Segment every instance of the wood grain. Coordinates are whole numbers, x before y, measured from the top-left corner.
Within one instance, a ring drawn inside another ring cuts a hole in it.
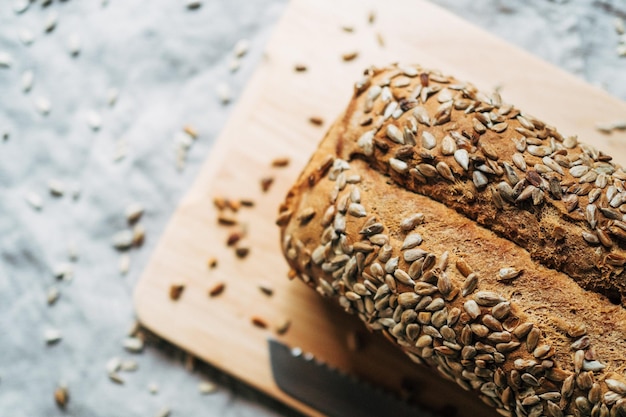
[[[265,58],[254,75],[197,178],[170,221],[135,291],[135,305],[141,322],[156,333],[236,377],[312,416],[317,412],[282,393],[271,379],[266,340],[272,335],[293,346],[299,346],[335,366],[395,391],[408,381],[417,400],[441,410],[461,409],[460,415],[495,415],[469,394],[419,368],[379,336],[363,333],[359,322],[330,305],[301,283],[287,280],[287,266],[280,253],[278,229],[274,224],[278,206],[333,118],[344,108],[351,95],[353,83],[367,65],[402,61],[437,68],[489,90],[501,85],[503,99],[558,127],[564,133],[578,134],[581,139],[615,156],[619,163],[626,163],[626,155],[622,150],[626,134],[602,135],[594,130],[595,123],[616,120],[626,115],[626,104],[566,73],[482,31],[424,0],[394,0],[386,2],[384,10],[379,5],[375,24],[369,25],[366,18],[374,3],[356,0],[292,0],[268,45]],[[252,248],[249,257],[240,259],[224,244],[232,228],[217,225],[217,212],[212,202],[213,196],[254,199],[254,208],[241,208],[236,217],[249,231],[241,243]],[[363,349],[353,353],[347,347],[346,335],[356,331],[366,340]],[[178,301],[170,301],[168,294],[170,284],[183,281],[187,287]],[[275,334],[272,327],[285,318],[289,318],[293,325],[283,337]],[[267,194],[260,190],[259,181],[262,176],[273,176],[276,180]],[[272,159],[286,155],[292,161],[287,168],[271,168]],[[227,284],[222,294],[210,298],[207,291],[219,281]],[[271,325],[266,330],[251,325],[251,317],[258,316]],[[257,288],[262,281],[276,289],[270,298]],[[307,121],[313,115],[324,118],[326,126],[316,127]],[[358,50],[357,59],[343,63],[341,54]],[[206,260],[213,255],[218,259],[218,268],[208,269]],[[308,66],[306,72],[294,72],[296,63]],[[341,31],[342,25],[354,26],[353,34]],[[384,39],[384,48],[378,42],[377,33]]]

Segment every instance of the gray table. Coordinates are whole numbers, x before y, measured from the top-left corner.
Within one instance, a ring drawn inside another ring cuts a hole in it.
[[[62,416],[51,395],[60,380],[68,384],[71,398],[65,414],[77,416],[156,416],[163,407],[171,408],[171,416],[253,416],[291,415],[295,413],[205,365],[192,372],[185,369],[183,352],[150,337],[142,354],[128,353],[121,345],[134,319],[131,299],[133,287],[173,209],[193,180],[233,106],[222,104],[215,93],[218,84],[226,81],[237,98],[260,59],[272,27],[287,3],[283,0],[204,0],[200,8],[190,11],[183,1],[152,0],[75,1],[54,1],[46,8],[37,0],[24,12],[16,15],[12,6],[17,0],[0,1],[0,412],[2,416]],[[626,4],[621,1],[509,1],[437,0],[441,5],[515,44],[626,99],[626,58],[617,57],[618,38],[613,23],[616,16],[626,16]],[[119,253],[110,246],[113,233],[126,227],[124,209],[135,200],[146,208],[140,223],[147,229],[144,246],[130,251],[131,269],[124,277],[119,272]],[[176,158],[182,126],[192,124],[200,135],[188,151],[185,169],[177,171]],[[140,368],[135,372],[120,372],[124,385],[110,381],[104,368],[111,357],[136,360]],[[237,72],[230,72],[234,44],[241,38],[250,39],[250,49]],[[47,346],[43,336],[47,328],[59,329],[63,340]],[[67,188],[63,197],[51,196],[47,185],[54,178]],[[214,381],[218,390],[210,395],[199,395],[197,385],[204,380]],[[57,280],[52,274],[67,263],[73,270],[73,280]],[[23,93],[24,72],[33,70],[32,91]],[[45,302],[51,287],[59,289],[60,297],[52,307]],[[59,17],[55,28],[47,34],[43,30],[52,13]],[[36,211],[24,198],[41,198],[43,207]],[[108,103],[111,87],[120,91],[114,106]],[[79,260],[69,261],[67,251],[73,244]],[[70,50],[79,38],[81,53],[72,57]],[[19,38],[28,38],[27,29],[35,38],[28,47]],[[126,157],[116,162],[113,156],[125,147]],[[157,383],[160,392],[151,395],[147,387]],[[50,101],[50,114],[42,116],[46,101]],[[97,117],[101,117],[101,129],[94,131]]]

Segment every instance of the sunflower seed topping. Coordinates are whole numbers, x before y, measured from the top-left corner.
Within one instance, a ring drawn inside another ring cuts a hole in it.
[[[387,124],[386,134],[389,139],[399,144],[404,144],[404,138],[402,133],[395,125],[391,124],[389,124],[388,126]]]

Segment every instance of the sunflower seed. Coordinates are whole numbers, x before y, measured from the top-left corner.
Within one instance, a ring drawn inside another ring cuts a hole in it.
[[[363,205],[356,203],[350,203],[349,207],[348,208],[348,213],[353,216],[356,217],[362,217],[366,216],[367,213]]]
[[[58,14],[55,12],[51,12],[46,18],[44,24],[44,31],[47,32],[52,32],[56,27],[58,20]]]
[[[81,49],[81,42],[80,38],[77,34],[73,34],[68,38],[67,47],[69,52],[71,56],[76,56],[80,53]]]
[[[454,140],[448,135],[447,135],[442,139],[441,146],[441,153],[446,156],[451,155],[453,155],[456,150],[456,144]]]
[[[128,230],[123,230],[114,234],[112,238],[112,244],[114,248],[119,249],[126,249],[130,247],[133,243],[133,235],[132,231]]]
[[[123,254],[120,256],[118,268],[120,273],[120,274],[125,275],[128,273],[130,266],[130,256],[127,254]]]
[[[21,42],[25,45],[27,46],[31,45],[34,41],[34,35],[30,30],[26,29],[20,29],[18,33],[18,37]],[[1,65],[0,65],[1,68],[3,66]]]
[[[569,172],[573,177],[578,178],[582,177],[584,175],[589,171],[589,167],[588,167],[584,165],[578,165],[571,168],[570,168]]]
[[[418,122],[427,126],[431,126],[431,123],[430,118],[427,111],[424,107],[418,106],[416,107],[415,107],[413,111],[413,115]]]
[[[494,292],[488,291],[480,291],[475,294],[474,299],[476,303],[482,306],[486,306],[490,307],[494,306],[499,303],[506,301],[505,299],[498,294]]]
[[[465,297],[473,292],[477,286],[478,282],[478,275],[474,273],[470,273],[466,278],[463,283],[462,288],[462,296]]]
[[[67,387],[64,383],[60,383],[58,387],[55,389],[54,394],[54,398],[56,403],[59,408],[64,409],[65,409],[69,401],[70,396],[69,395],[69,391]]]
[[[586,371],[590,371],[595,372],[602,370],[606,368],[606,365],[605,365],[600,362],[596,360],[589,361],[585,360],[583,363],[582,369]]]
[[[222,103],[222,104],[226,104],[230,102],[232,98],[232,94],[229,85],[223,82],[217,84],[216,88],[216,92],[218,97]]]
[[[422,147],[429,150],[435,148],[437,142],[435,138],[430,132],[424,131],[422,133]]]
[[[465,302],[463,307],[466,312],[472,319],[476,319],[481,314],[481,310],[479,306],[476,301],[472,300],[469,300]]]
[[[415,249],[410,249],[405,251],[403,255],[404,260],[407,262],[413,262],[419,259],[421,259],[428,255],[428,252],[424,250],[417,248],[413,248]]]
[[[412,292],[405,292],[398,295],[398,304],[404,308],[414,308],[420,300],[420,296],[419,295]]]
[[[391,168],[395,171],[399,173],[405,173],[408,169],[408,164],[405,162],[395,158],[390,158],[389,161]]]
[[[22,91],[25,92],[29,92],[32,88],[34,80],[34,72],[30,70],[26,70],[22,75],[21,80]]]
[[[246,39],[241,39],[239,40],[238,40],[233,49],[233,53],[236,57],[240,58],[244,56],[248,51],[250,47],[250,42]]]
[[[408,235],[405,239],[401,248],[401,250],[410,249],[420,245],[421,244],[423,240],[420,234],[416,233],[413,233]]]
[[[498,281],[509,281],[519,277],[520,275],[523,271],[515,268],[509,267],[505,268],[501,268],[499,271],[498,277]]]
[[[375,130],[370,130],[366,132],[358,139],[357,144],[362,150],[366,156],[371,156],[373,153],[373,141]]]
[[[41,197],[37,194],[33,192],[29,192],[25,197],[26,202],[34,209],[38,211],[40,211],[43,207],[43,201]]]
[[[424,215],[421,213],[415,213],[403,219],[400,223],[400,229],[403,231],[407,232],[412,230],[418,225],[423,223],[424,221]]]
[[[160,410],[156,415],[156,417],[170,417],[171,413],[171,410],[167,407],[165,407],[161,409]]]
[[[348,62],[353,60],[357,58],[359,54],[357,51],[352,51],[345,53],[341,56],[343,60],[344,61]]]
[[[429,164],[425,163],[421,163],[416,166],[417,171],[418,170],[420,174],[427,178],[436,178],[439,174],[436,168]]]
[[[399,144],[404,144],[404,138],[402,133],[395,125],[391,124],[390,123],[387,127],[386,132],[387,137],[394,142],[398,143]]]
[[[481,189],[485,187],[488,183],[488,178],[481,172],[477,170],[476,169],[473,173],[473,182],[476,188],[480,190]]]
[[[49,114],[51,110],[51,104],[49,100],[47,98],[43,97],[38,97],[35,101],[35,106],[36,108],[40,113],[41,114],[45,116]]]
[[[198,384],[198,392],[203,395],[206,395],[214,393],[218,390],[216,385],[212,383],[207,381],[203,381]]]
[[[62,338],[61,332],[57,329],[53,328],[49,328],[44,330],[44,340],[46,344],[50,345],[58,343]]]
[[[608,388],[612,391],[617,393],[621,395],[626,395],[626,384],[625,382],[614,379],[606,379],[605,382]]]
[[[466,171],[469,169],[469,156],[468,152],[464,149],[459,149],[454,152],[454,157],[456,162]]]

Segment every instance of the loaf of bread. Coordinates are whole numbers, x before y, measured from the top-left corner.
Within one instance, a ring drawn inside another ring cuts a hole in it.
[[[283,252],[296,276],[361,319],[369,329],[385,333],[415,361],[428,365],[477,396],[505,416],[626,416],[626,273],[623,268],[626,261],[626,172],[607,155],[503,102],[498,94],[484,94],[470,84],[422,67],[394,65],[383,69],[370,68],[356,85],[354,95],[344,114],[334,123],[279,209],[277,224],[281,227]]]

